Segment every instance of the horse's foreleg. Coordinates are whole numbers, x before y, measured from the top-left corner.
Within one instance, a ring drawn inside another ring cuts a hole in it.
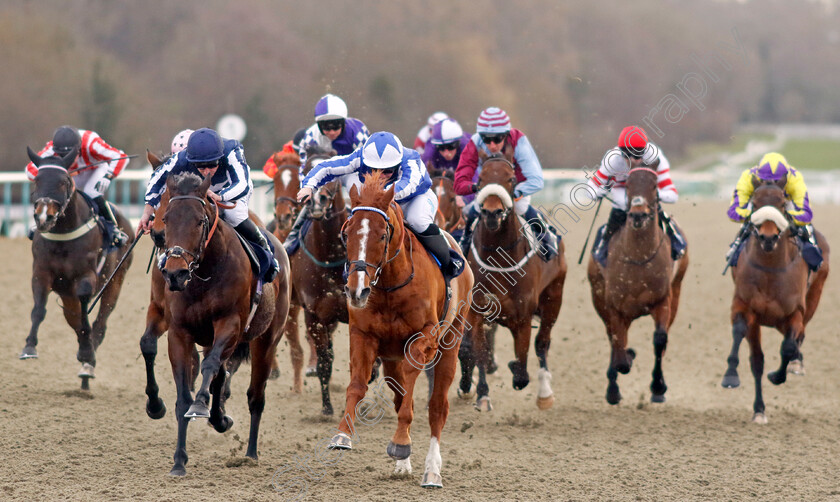
[[[777,371],[768,373],[768,378],[774,385],[780,385],[786,381],[787,369],[790,362],[799,358],[799,349],[797,341],[804,328],[802,321],[803,319],[803,311],[797,311],[789,321],[784,331],[784,338],[780,348],[781,362],[780,366]]]
[[[160,419],[166,414],[166,408],[163,401],[159,396],[159,388],[155,377],[154,368],[158,347],[158,340],[167,327],[165,323],[163,309],[158,303],[151,302],[148,309],[146,330],[140,340],[140,348],[145,361],[147,383],[146,388],[147,399],[146,408],[147,415],[153,419]]]
[[[402,368],[398,361],[394,360],[384,360],[382,364],[385,381],[394,393],[393,401],[395,411],[398,412],[402,404],[405,386],[405,379],[402,372]]]
[[[246,456],[255,460],[259,457],[257,447],[261,418],[265,405],[265,391],[267,381],[270,375],[272,363],[275,359],[277,341],[280,341],[274,337],[274,330],[270,327],[267,332],[250,342],[252,358],[251,363],[251,379],[247,394],[248,404],[250,415],[250,427],[249,438]]]
[[[538,375],[539,385],[537,396],[537,404],[540,409],[549,409],[553,404],[554,398],[550,383],[552,377],[547,365],[547,356],[551,341],[551,331],[559,314],[562,301],[562,290],[566,273],[562,273],[540,296],[540,305],[541,315],[540,326],[535,341],[535,350],[540,366]]]
[[[748,341],[750,349],[750,363],[755,385],[754,414],[752,420],[755,423],[764,424],[768,422],[765,413],[765,406],[762,394],[762,379],[764,367],[764,357],[761,345],[761,335],[760,328],[753,316],[749,316],[746,320],[747,330],[746,337]]]
[[[333,366],[334,354],[331,334],[337,325],[326,326],[312,313],[305,311],[305,319],[308,333],[310,338],[314,340],[318,356],[318,362],[317,369],[322,398],[322,415],[330,416],[334,413],[331,401],[329,387]]]
[[[458,354],[461,370],[461,378],[457,391],[460,398],[469,398],[471,393],[472,383],[472,375],[476,364],[473,340],[475,331],[484,328],[477,326],[484,321],[481,316],[470,310],[467,315],[470,328],[464,330],[464,335],[462,339]]]
[[[86,311],[87,305],[90,298],[90,294],[83,294],[79,296],[62,296],[64,316],[69,325],[73,328],[77,335],[78,346],[77,359],[82,365],[78,375],[81,379],[81,388],[84,390],[89,390],[89,380],[94,377],[94,369],[96,364],[94,347],[91,335],[91,328]],[[86,289],[80,288],[79,289],[86,293]]]
[[[218,372],[210,385],[210,391],[212,399],[209,422],[217,432],[224,433],[232,427],[233,421],[231,417],[225,415],[224,401],[227,397],[223,395],[223,391],[227,392],[229,397],[229,387],[226,386],[226,381],[231,380],[227,376],[228,372],[223,370]]]
[[[454,378],[457,363],[456,358],[459,349],[457,343],[453,346],[446,348],[441,347],[442,356],[435,366],[435,379],[433,392],[429,404],[429,422],[431,436],[429,450],[425,462],[425,469],[421,483],[422,487],[442,487],[442,481],[441,472],[442,460],[440,452],[440,446],[442,431],[448,417],[449,412],[448,391]],[[463,329],[462,323],[456,317],[454,331],[460,333]]]
[[[510,326],[514,339],[515,360],[510,361],[508,365],[512,373],[512,385],[515,390],[522,390],[528,385],[530,380],[527,370],[527,364],[528,352],[530,347],[531,331],[531,318],[530,314],[527,318],[515,324]]]
[[[489,386],[486,381],[487,369],[489,362],[489,355],[486,337],[482,320],[478,319],[473,325],[472,338],[472,351],[475,363],[478,368],[478,381],[476,387],[476,399],[475,408],[479,411],[492,411],[492,407],[491,400],[489,396]],[[472,373],[470,370],[470,378]]]
[[[398,421],[397,428],[386,450],[389,455],[397,461],[394,473],[411,473],[410,457],[411,449],[410,427],[414,416],[414,403],[413,394],[416,380],[426,363],[434,359],[435,353],[431,347],[433,325],[423,327],[422,336],[406,346],[405,351],[405,358],[399,362],[400,372],[404,379],[404,391],[398,411]]]
[[[176,407],[176,418],[178,426],[177,440],[173,466],[169,474],[173,476],[184,476],[186,472],[185,466],[188,460],[186,449],[186,441],[187,429],[190,419],[185,416],[188,410],[194,402],[190,390],[191,368],[191,353],[194,349],[192,338],[186,333],[180,330],[170,330],[168,338],[168,351],[177,392]]]
[[[19,357],[20,359],[37,358],[38,330],[46,315],[46,305],[47,299],[50,289],[47,279],[38,275],[34,270],[31,284],[34,302],[33,308],[31,312],[31,328],[26,340],[25,346],[22,351]]]
[[[739,348],[741,343],[747,332],[747,324],[743,313],[738,312],[733,316],[732,325],[732,337],[733,341],[730,353],[727,359],[728,366],[721,384],[724,388],[735,388],[740,385],[740,381],[737,370],[739,363]]]
[[[363,333],[351,325],[350,330],[350,382],[346,391],[346,400],[345,411],[338,428],[338,433],[333,436],[329,445],[329,449],[352,449],[352,438],[355,433],[356,406],[365,396],[368,386],[367,382],[378,350],[378,340]]]
[[[235,347],[235,338],[240,329],[240,319],[238,315],[228,317],[215,320],[213,326],[215,335],[212,347],[205,357],[201,364],[202,383],[196,394],[194,401],[187,413],[187,418],[210,418],[209,406],[210,402],[210,385],[222,368],[222,360],[226,360],[232,353]]]
[[[608,403],[614,405],[619,403],[622,398],[617,381],[617,377],[618,373],[627,374],[630,370],[636,353],[631,349],[627,349],[627,332],[629,327],[629,323],[617,315],[613,313],[609,318],[607,325],[608,333],[611,345],[611,358],[607,373],[608,383],[606,398]]]
[[[650,388],[652,393],[651,397],[651,401],[655,403],[661,403],[665,401],[665,393],[667,390],[662,369],[662,359],[667,346],[668,336],[668,327],[672,317],[670,311],[671,304],[670,297],[655,307],[651,313],[655,323],[655,329],[653,337],[653,341],[655,361]]]

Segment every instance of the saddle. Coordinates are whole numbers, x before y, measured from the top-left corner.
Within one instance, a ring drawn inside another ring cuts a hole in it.
[[[256,278],[262,278],[272,264],[273,256],[268,254],[259,244],[250,242],[237,232],[234,232],[237,236],[248,257],[253,272]],[[270,248],[274,251],[274,245],[269,237],[266,229],[260,228],[259,230],[262,232],[268,243]]]

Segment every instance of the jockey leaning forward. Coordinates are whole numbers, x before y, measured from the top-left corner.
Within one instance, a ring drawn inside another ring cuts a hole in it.
[[[265,238],[256,225],[249,217],[248,203],[253,191],[253,186],[241,143],[231,139],[223,139],[213,129],[203,128],[190,133],[186,148],[172,156],[152,174],[146,193],[144,210],[138,228],[138,233],[151,231],[153,213],[160,204],[162,194],[166,187],[166,181],[169,175],[190,172],[205,178],[209,176],[213,179],[206,195],[214,201],[235,205],[229,209],[222,209],[221,213],[222,219],[228,223],[248,241],[258,245],[271,257],[271,262],[263,277],[264,282],[272,282],[279,270],[279,266]]]
[[[474,182],[475,176],[481,167],[480,150],[488,154],[499,154],[510,149],[513,154],[513,165],[517,182],[514,191],[514,209],[516,214],[525,218],[540,240],[540,257],[548,262],[558,254],[557,237],[539,213],[530,204],[530,196],[542,189],[544,184],[541,165],[527,137],[519,130],[511,127],[511,122],[506,112],[496,107],[491,107],[482,111],[477,120],[476,132],[463,150],[456,170],[454,188],[457,195],[466,196],[474,193],[478,188]],[[479,212],[474,201],[464,208],[465,228],[461,241],[462,250],[467,254],[471,245],[473,231]]]
[[[644,130],[637,126],[627,126],[620,132],[617,147],[607,150],[595,175],[588,180],[588,186],[594,190],[596,200],[608,194],[613,206],[608,221],[600,232],[601,238],[596,240],[592,250],[595,260],[602,266],[606,266],[609,240],[626,221],[628,204],[625,185],[630,170],[639,167],[645,167],[656,170],[659,202],[674,203],[678,200],[678,192],[670,177],[670,163],[658,146],[648,140]],[[670,218],[658,204],[659,220],[671,242],[672,259],[676,260],[685,253],[686,243],[677,226],[672,223]]]
[[[326,94],[316,103],[314,115],[315,123],[307,129],[298,149],[301,161],[300,178],[304,178],[303,167],[305,166],[308,147],[317,146],[327,150],[332,149],[336,151],[337,155],[348,155],[364,143],[370,135],[369,131],[363,122],[356,118],[348,117],[348,110],[344,100],[332,94]]]
[[[376,132],[362,146],[349,155],[333,157],[316,165],[303,180],[297,197],[299,202],[304,202],[320,187],[336,179],[347,189],[353,186],[360,188],[366,175],[377,169],[391,181],[386,187],[394,186],[394,199],[402,208],[406,225],[416,234],[422,245],[439,261],[446,282],[460,274],[463,269],[464,261],[452,259],[446,239],[434,221],[438,206],[437,197],[431,189],[431,180],[416,150],[405,148],[394,134],[387,132]]]
[[[752,211],[751,198],[755,188],[765,182],[775,183],[783,187],[787,201],[785,210],[787,217],[795,224],[790,227],[792,234],[797,237],[802,256],[812,271],[819,269],[823,261],[822,253],[818,245],[812,223],[812,215],[807,188],[801,173],[791,166],[780,153],[771,152],[763,156],[758,165],[744,171],[737,182],[727,214],[732,221],[739,222],[748,221]],[[727,258],[730,266],[736,266],[740,252],[749,235],[742,230],[731,246]]]

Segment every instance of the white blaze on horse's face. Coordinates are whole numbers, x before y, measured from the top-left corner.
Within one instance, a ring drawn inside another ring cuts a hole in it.
[[[47,211],[48,205],[44,203],[45,204],[41,204],[41,209],[39,213],[37,215],[39,225],[43,225],[46,220],[47,215]]]
[[[281,174],[281,180],[283,184],[283,189],[287,188],[292,178],[292,174],[290,169],[285,169]]]
[[[361,228],[356,234],[360,236],[359,255],[356,260],[363,262],[366,260],[366,248],[370,229],[369,226],[369,220],[365,217],[360,224]],[[361,297],[365,284],[365,268],[357,272],[356,298]]]
[[[445,188],[439,185],[435,188],[435,192],[438,197],[442,197],[445,193]]]

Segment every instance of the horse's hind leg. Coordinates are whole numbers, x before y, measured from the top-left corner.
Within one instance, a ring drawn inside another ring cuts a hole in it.
[[[293,392],[302,394],[303,380],[302,374],[303,370],[303,359],[304,355],[300,340],[300,333],[298,327],[298,316],[301,308],[297,301],[293,291],[287,322],[284,328],[284,333],[289,345],[290,357],[293,370]],[[274,378],[274,368],[269,378]]]
[[[622,398],[617,381],[617,377],[618,373],[626,374],[630,371],[635,354],[634,350],[626,348],[627,342],[627,332],[630,324],[613,313],[607,323],[608,334],[611,344],[611,358],[607,373],[608,383],[606,395],[606,399],[609,404],[614,405],[618,404]]]
[[[33,308],[31,312],[31,328],[24,347],[19,357],[20,359],[37,358],[38,330],[46,315],[46,303],[50,288],[46,278],[39,276],[34,270],[31,284],[34,302]]]
[[[399,363],[399,371],[403,377],[405,393],[402,397],[398,411],[398,422],[397,429],[388,445],[386,450],[389,456],[396,460],[395,473],[411,472],[410,458],[412,441],[409,433],[414,414],[414,401],[413,396],[416,380],[422,368],[434,357],[435,353],[430,351],[428,340],[432,339],[431,331],[435,327],[430,325],[423,328],[420,339],[415,339],[416,343],[410,343],[406,348],[406,357]]]
[[[553,282],[540,296],[540,305],[541,315],[540,326],[535,341],[535,351],[539,362],[540,368],[538,375],[539,385],[537,396],[537,405],[539,409],[549,409],[553,404],[554,398],[550,383],[552,377],[547,365],[547,355],[551,340],[551,331],[559,314],[562,302],[562,291],[565,274]]]
[[[317,368],[322,398],[322,415],[330,416],[334,413],[331,401],[329,387],[333,366],[334,355],[333,348],[333,343],[331,333],[336,328],[337,322],[329,326],[324,326],[320,320],[312,313],[305,311],[305,322],[310,336],[315,342],[318,355],[318,363]]]
[[[666,350],[668,338],[667,328],[670,321],[672,319],[670,310],[671,302],[668,300],[662,302],[653,309],[651,314],[655,322],[655,328],[653,339],[655,361],[650,388],[652,393],[651,397],[651,401],[655,403],[661,403],[665,401],[665,393],[667,390],[662,369],[662,358]]]
[[[471,397],[472,383],[472,376],[476,363],[473,346],[473,333],[475,329],[483,329],[476,327],[475,321],[482,322],[481,317],[475,316],[471,316],[469,312],[468,314],[472,329],[469,330],[465,329],[464,333],[458,353],[458,357],[461,369],[461,377],[457,391],[459,397],[464,399]]]
[[[431,436],[429,450],[425,462],[425,469],[421,483],[422,487],[442,487],[442,481],[441,472],[442,460],[440,452],[440,445],[442,430],[447,420],[449,411],[448,392],[455,375],[456,369],[458,348],[457,344],[447,349],[441,349],[442,355],[435,367],[435,379],[433,391],[429,404],[429,421]],[[459,333],[463,326],[454,326],[454,330]]]
[[[779,385],[785,382],[789,363],[799,358],[799,349],[797,341],[803,330],[802,320],[803,314],[797,311],[793,316],[785,331],[784,339],[781,345],[781,363],[779,369],[776,371],[768,373],[768,378],[774,385]]]
[[[247,394],[248,404],[250,415],[250,428],[248,446],[246,452],[246,456],[255,460],[259,457],[257,449],[261,417],[265,407],[265,389],[271,370],[272,362],[275,358],[277,342],[280,340],[273,337],[274,329],[273,324],[266,333],[250,342],[251,352],[251,379]]]
[[[89,380],[94,377],[94,369],[96,364],[95,355],[95,349],[91,334],[91,329],[86,310],[90,296],[84,286],[79,288],[83,294],[78,297],[66,296],[62,297],[64,316],[69,325],[74,329],[77,335],[78,345],[77,360],[83,364],[78,374],[81,379],[81,390],[89,390]]]
[[[762,393],[762,379],[764,367],[764,357],[761,345],[761,337],[760,328],[754,319],[747,320],[747,338],[750,348],[750,358],[751,368],[755,384],[754,414],[752,420],[756,424],[767,424],[767,419],[765,413],[765,406]]]
[[[743,313],[739,313],[734,316],[732,324],[732,337],[733,341],[730,353],[727,359],[728,366],[721,384],[725,388],[735,388],[740,385],[740,381],[737,370],[739,363],[739,351],[740,345],[744,337],[747,333],[747,325]]]

